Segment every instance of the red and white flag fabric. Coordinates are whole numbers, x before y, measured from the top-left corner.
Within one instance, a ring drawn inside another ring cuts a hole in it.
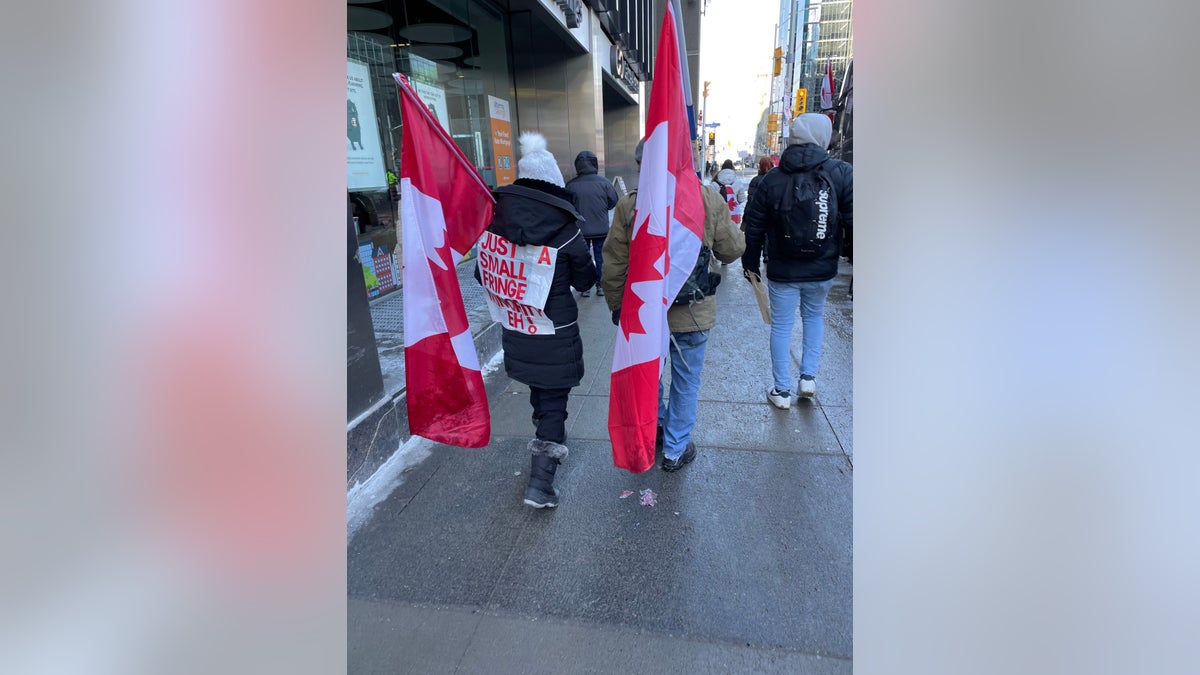
[[[822,110],[827,110],[833,108],[833,91],[834,87],[831,63],[831,58],[827,56],[827,68],[825,76],[822,81],[822,85],[820,95],[820,103]]]
[[[455,268],[482,234],[492,218],[495,199],[462,152],[428,110],[403,75],[395,73],[400,93],[402,123],[402,154],[400,182],[402,229],[404,349],[407,409],[410,433],[441,443],[463,447],[484,447],[490,440],[490,419],[487,398]]]
[[[667,310],[694,267],[703,240],[705,216],[699,178],[694,167],[676,36],[672,0],[668,0],[660,33],[643,150],[628,267],[618,330],[615,342],[608,423],[615,466],[639,474],[654,465],[659,379],[670,336],[667,324]]]

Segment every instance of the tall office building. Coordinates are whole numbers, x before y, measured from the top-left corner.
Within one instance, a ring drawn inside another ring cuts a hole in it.
[[[852,21],[852,0],[818,0],[813,3],[816,9],[814,26],[816,30],[810,45],[815,43],[815,49],[805,53],[815,53],[815,58],[805,61],[805,73],[810,92],[808,111],[820,111],[819,91],[822,79],[825,75],[827,59],[832,67],[835,88],[833,93],[834,97],[840,88],[853,54]]]
[[[821,80],[825,75],[827,62],[831,65],[834,79],[834,97],[840,87],[853,55],[852,22],[852,0],[781,0],[772,84],[772,100],[765,129],[766,136],[760,143],[778,153],[789,121],[798,113],[820,111]]]

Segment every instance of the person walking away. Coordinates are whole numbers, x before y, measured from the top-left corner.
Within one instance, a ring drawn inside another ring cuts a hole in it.
[[[762,179],[774,166],[770,158],[765,156],[759,159],[758,166],[758,174],[751,179],[748,187],[747,204],[752,200],[756,190]]]
[[[748,192],[745,188],[736,192],[736,205],[731,214],[731,220],[738,227],[740,231],[744,231],[742,225],[745,206],[748,199]]]
[[[592,253],[596,269],[601,270],[603,265],[602,249],[609,227],[609,210],[613,209],[618,201],[618,196],[612,184],[598,174],[598,157],[591,151],[583,150],[575,157],[574,164],[578,175],[566,184],[566,189],[571,192],[574,206],[584,219],[583,223],[580,227],[582,234]],[[603,296],[603,290],[597,279],[596,289],[598,295]],[[581,291],[581,297],[589,297],[589,290]]]
[[[770,157],[764,156],[759,159],[758,166],[758,173],[750,181],[747,191],[746,207],[748,208],[749,204],[753,197],[758,186],[766,174],[775,167],[774,161]],[[745,227],[744,210],[741,228],[745,232]],[[764,249],[763,261],[767,262],[767,257]]]
[[[671,383],[668,396],[665,402],[661,380],[659,386],[658,439],[663,455],[661,469],[666,472],[676,471],[695,459],[698,451],[690,437],[696,423],[698,394],[708,335],[716,323],[716,299],[711,294],[687,303],[671,305],[667,314],[670,338]],[[613,224],[604,245],[604,263],[601,280],[614,323],[618,325],[628,267],[633,215],[636,199],[636,190],[621,199],[614,210]],[[714,189],[701,186],[705,215],[703,246],[724,263],[735,261],[745,250],[745,237],[733,224],[721,197]],[[635,161],[640,169],[644,140],[635,147]],[[702,272],[710,274],[705,263]],[[715,281],[709,287],[715,289]]]
[[[806,112],[792,121],[788,146],[780,157],[778,169],[764,174],[746,210],[745,223],[746,250],[741,258],[745,277],[759,273],[759,258],[764,249],[768,256],[766,272],[771,314],[770,350],[772,362],[773,387],[767,390],[767,400],[779,410],[791,407],[790,341],[798,303],[802,319],[802,354],[798,392],[801,397],[813,397],[823,344],[825,301],[837,273],[842,240],[852,234],[853,198],[851,165],[829,157],[826,150],[833,130],[827,115]]]
[[[731,221],[742,231],[741,225],[744,209],[736,194],[733,184],[736,180],[737,174],[732,160],[726,158],[714,178],[714,183],[719,194],[725,201],[730,211]]]
[[[738,207],[739,203],[733,184],[737,178],[737,174],[731,159],[726,159],[717,173],[715,179],[718,191],[726,203],[731,213],[731,218],[735,225],[740,226],[742,215]]]
[[[496,247],[514,260],[546,258],[550,263],[550,272],[521,268],[523,275],[543,274],[550,277],[549,291],[538,307],[521,304],[514,311],[524,312],[536,330],[513,328],[503,322],[502,345],[507,376],[528,386],[536,437],[527,444],[531,454],[530,475],[523,502],[535,508],[556,507],[560,491],[552,486],[556,470],[568,454],[565,437],[568,395],[584,376],[583,349],[577,323],[578,309],[570,288],[583,291],[595,285],[597,273],[578,226],[583,217],[575,210],[554,156],[546,148],[545,138],[539,133],[523,133],[521,137],[517,181],[493,190],[496,201],[493,220],[486,231],[497,237],[491,240],[486,233],[481,248]],[[487,253],[481,251],[479,265],[483,265]],[[478,265],[475,278],[482,280]],[[496,295],[489,289],[489,302]]]

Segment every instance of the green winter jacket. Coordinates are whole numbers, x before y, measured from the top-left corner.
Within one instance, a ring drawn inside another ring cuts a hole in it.
[[[631,222],[636,200],[636,190],[621,198],[614,209],[613,224],[609,231],[603,247],[603,266],[601,282],[607,304],[612,311],[620,310],[628,268],[630,239],[632,234]],[[724,199],[713,189],[701,186],[701,190],[706,215],[703,244],[711,248],[716,259],[728,263],[738,259],[746,248],[744,235],[732,222],[729,209]],[[689,305],[673,305],[668,311],[668,325],[671,332],[690,332],[712,329],[716,323],[715,295]]]

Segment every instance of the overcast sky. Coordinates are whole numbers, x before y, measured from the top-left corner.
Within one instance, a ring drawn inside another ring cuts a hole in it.
[[[738,150],[751,150],[758,121],[767,104],[769,81],[779,9],[779,0],[711,0],[701,20],[700,91],[696,92],[697,107],[704,106],[703,82],[711,81],[704,122],[718,122],[721,126],[715,129],[719,162],[728,157],[736,159]]]

